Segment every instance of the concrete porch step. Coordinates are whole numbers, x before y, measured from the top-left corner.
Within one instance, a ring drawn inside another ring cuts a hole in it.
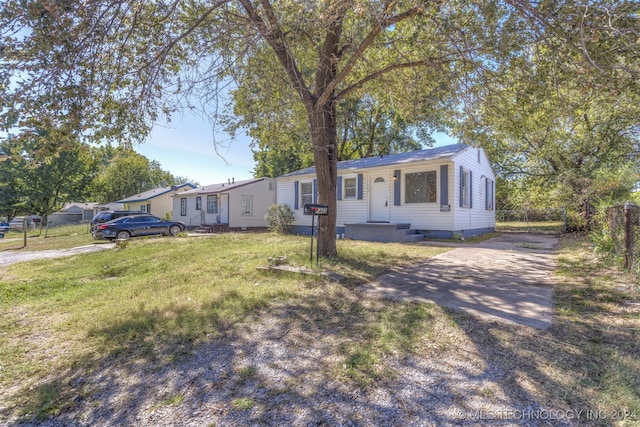
[[[413,242],[422,241],[425,237],[417,230],[411,229],[409,223],[358,223],[356,224],[345,224],[345,238],[356,240],[383,242]]]

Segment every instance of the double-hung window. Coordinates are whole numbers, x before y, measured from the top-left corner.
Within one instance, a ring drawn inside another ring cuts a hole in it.
[[[426,171],[428,172],[407,173],[405,176],[405,203],[435,203],[437,199],[437,171]]]
[[[345,177],[343,181],[343,189],[344,193],[343,195],[343,199],[357,199],[357,180],[355,176],[353,177]]]
[[[471,178],[471,171],[464,169],[462,169],[461,176],[461,189],[460,193],[461,199],[461,207],[467,208],[471,207],[471,187],[472,183]]]
[[[301,182],[300,185],[300,196],[301,206],[304,206],[306,204],[312,204],[313,202],[313,184],[310,180],[309,182]]]
[[[485,208],[490,211],[494,210],[494,181],[489,179],[490,178],[485,178]]]
[[[242,215],[249,216],[247,215],[252,215],[252,196],[242,196],[241,203],[242,201]]]

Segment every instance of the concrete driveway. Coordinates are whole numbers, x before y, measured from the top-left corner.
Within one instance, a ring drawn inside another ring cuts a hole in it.
[[[556,266],[554,250],[559,240],[557,236],[544,234],[516,233],[505,233],[500,236],[475,245],[461,245],[450,251],[428,259],[413,267],[382,275],[374,282],[363,287],[364,294],[398,300],[407,300],[431,302],[486,319],[497,320],[544,329],[551,327],[553,310],[552,297],[552,275]]]

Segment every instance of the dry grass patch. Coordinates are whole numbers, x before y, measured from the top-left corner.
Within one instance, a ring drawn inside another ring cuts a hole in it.
[[[268,309],[275,302],[301,298],[323,281],[316,277],[302,277],[296,274],[269,274],[255,268],[267,263],[270,256],[285,256],[295,265],[308,265],[308,238],[262,234],[229,233],[206,239],[171,238],[133,239],[125,249],[11,265],[0,279],[0,324],[4,333],[0,336],[1,400],[27,413],[45,417],[63,410],[74,397],[76,372],[90,372],[101,364],[138,361],[160,367],[172,363],[191,352],[196,346],[222,335],[257,312]],[[321,262],[320,268],[331,268],[346,276],[350,287],[365,282],[384,271],[444,251],[423,246],[370,244],[359,242],[339,241],[340,258]]]

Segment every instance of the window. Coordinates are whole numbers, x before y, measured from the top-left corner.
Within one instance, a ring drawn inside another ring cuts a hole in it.
[[[313,187],[312,182],[303,182],[300,184],[301,202],[301,206],[304,206],[306,204],[312,204],[313,202]]]
[[[197,196],[196,199],[196,210],[202,210],[202,200],[201,196]]]
[[[141,205],[140,207],[140,211],[142,212],[146,212],[146,207],[145,205]]]
[[[405,203],[436,203],[437,174],[434,170],[429,172],[409,173],[405,174]]]
[[[490,180],[491,179],[486,178],[485,185],[486,189],[485,194],[485,204],[486,210],[494,210],[494,181]]]
[[[218,199],[217,195],[207,195],[207,213],[213,214],[217,214],[218,212]]]
[[[252,196],[242,196],[242,215],[252,215]]]
[[[355,199],[357,196],[357,181],[356,177],[350,177],[348,178],[344,178],[344,199],[350,199],[348,198]]]
[[[461,207],[471,207],[471,174],[469,170],[463,170],[461,176]]]
[[[181,198],[181,216],[186,216],[187,214],[187,199],[185,198]]]

